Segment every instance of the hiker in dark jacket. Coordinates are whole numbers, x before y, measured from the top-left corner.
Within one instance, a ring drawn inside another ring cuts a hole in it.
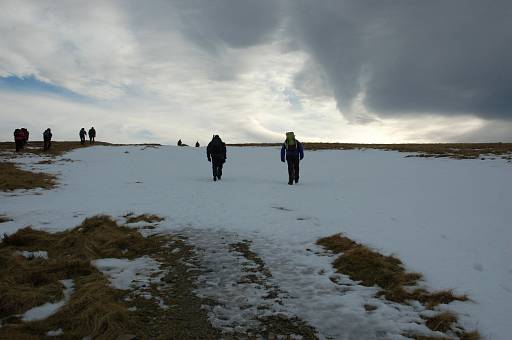
[[[43,134],[43,138],[44,142],[43,151],[49,151],[51,146],[52,133],[50,128],[49,128],[45,130]]]
[[[198,141],[196,141],[195,147],[200,147],[200,145]]]
[[[28,143],[29,137],[29,131],[25,128],[21,128],[21,132],[22,132],[24,137],[23,140],[23,146],[24,146]]]
[[[213,179],[215,181],[220,180],[222,176],[222,169],[227,157],[226,156],[226,146],[225,144],[218,135],[214,135],[211,141],[207,147],[207,155],[208,161],[212,163]]]
[[[79,130],[79,135],[82,146],[83,145],[85,144],[86,137],[87,133],[84,128],[81,128],[80,132]]]
[[[15,145],[16,147],[16,152],[18,152],[23,148],[25,135],[24,134],[21,130],[22,129],[15,129],[14,134]]]
[[[182,142],[180,138],[177,143],[177,146],[182,146]]]
[[[304,156],[303,145],[297,140],[296,140],[293,132],[286,132],[286,139],[282,146],[281,151],[281,161],[285,163],[285,158],[288,165],[288,171],[289,179],[288,184],[293,186],[293,181],[298,184],[299,178],[299,166],[300,160],[302,160]]]
[[[94,144],[96,135],[96,129],[95,131],[94,127],[91,127],[91,129],[89,129],[89,134],[90,144]]]

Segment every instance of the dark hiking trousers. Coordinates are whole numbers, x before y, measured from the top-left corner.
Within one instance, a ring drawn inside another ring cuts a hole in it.
[[[213,176],[220,179],[222,175],[222,171],[224,160],[225,159],[220,158],[212,157],[212,166]]]
[[[288,167],[289,182],[292,182],[294,179],[297,183],[299,179],[299,165],[300,161],[299,159],[299,155],[295,155],[297,156],[287,156],[286,159]]]
[[[51,146],[51,140],[44,140],[44,144],[43,149],[45,151],[49,150]]]
[[[15,142],[16,148],[16,152],[19,152],[22,148],[23,150],[23,146],[24,142],[21,140],[16,140]]]

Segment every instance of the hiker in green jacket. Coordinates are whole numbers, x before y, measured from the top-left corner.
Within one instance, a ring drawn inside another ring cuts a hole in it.
[[[298,183],[299,179],[299,163],[304,157],[303,145],[299,141],[295,139],[295,136],[293,132],[286,132],[286,139],[282,146],[281,151],[281,161],[285,163],[285,158],[288,165],[288,171],[289,179],[288,184],[293,186],[293,182]]]

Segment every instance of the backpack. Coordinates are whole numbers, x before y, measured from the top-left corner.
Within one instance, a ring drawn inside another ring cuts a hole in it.
[[[288,139],[286,140],[285,141],[285,147],[287,151],[292,151],[292,152],[297,150],[298,149],[298,145],[297,140],[294,140],[294,143],[290,144],[289,143]]]
[[[211,147],[210,149],[212,154],[222,154],[223,152],[223,147],[222,142],[220,138],[216,138],[211,141]]]

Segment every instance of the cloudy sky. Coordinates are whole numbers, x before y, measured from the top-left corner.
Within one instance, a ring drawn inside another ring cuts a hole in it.
[[[189,143],[207,141],[214,132],[229,142],[267,142],[284,140],[284,132],[291,130],[303,141],[383,142],[512,141],[512,2],[505,0],[428,0],[354,1],[332,0],[195,0],[44,1],[0,0],[0,140],[10,140],[15,127],[26,126],[35,136],[50,126],[56,139],[78,138],[78,129],[95,126],[100,140],[116,142],[144,142],[175,143],[179,137]]]

